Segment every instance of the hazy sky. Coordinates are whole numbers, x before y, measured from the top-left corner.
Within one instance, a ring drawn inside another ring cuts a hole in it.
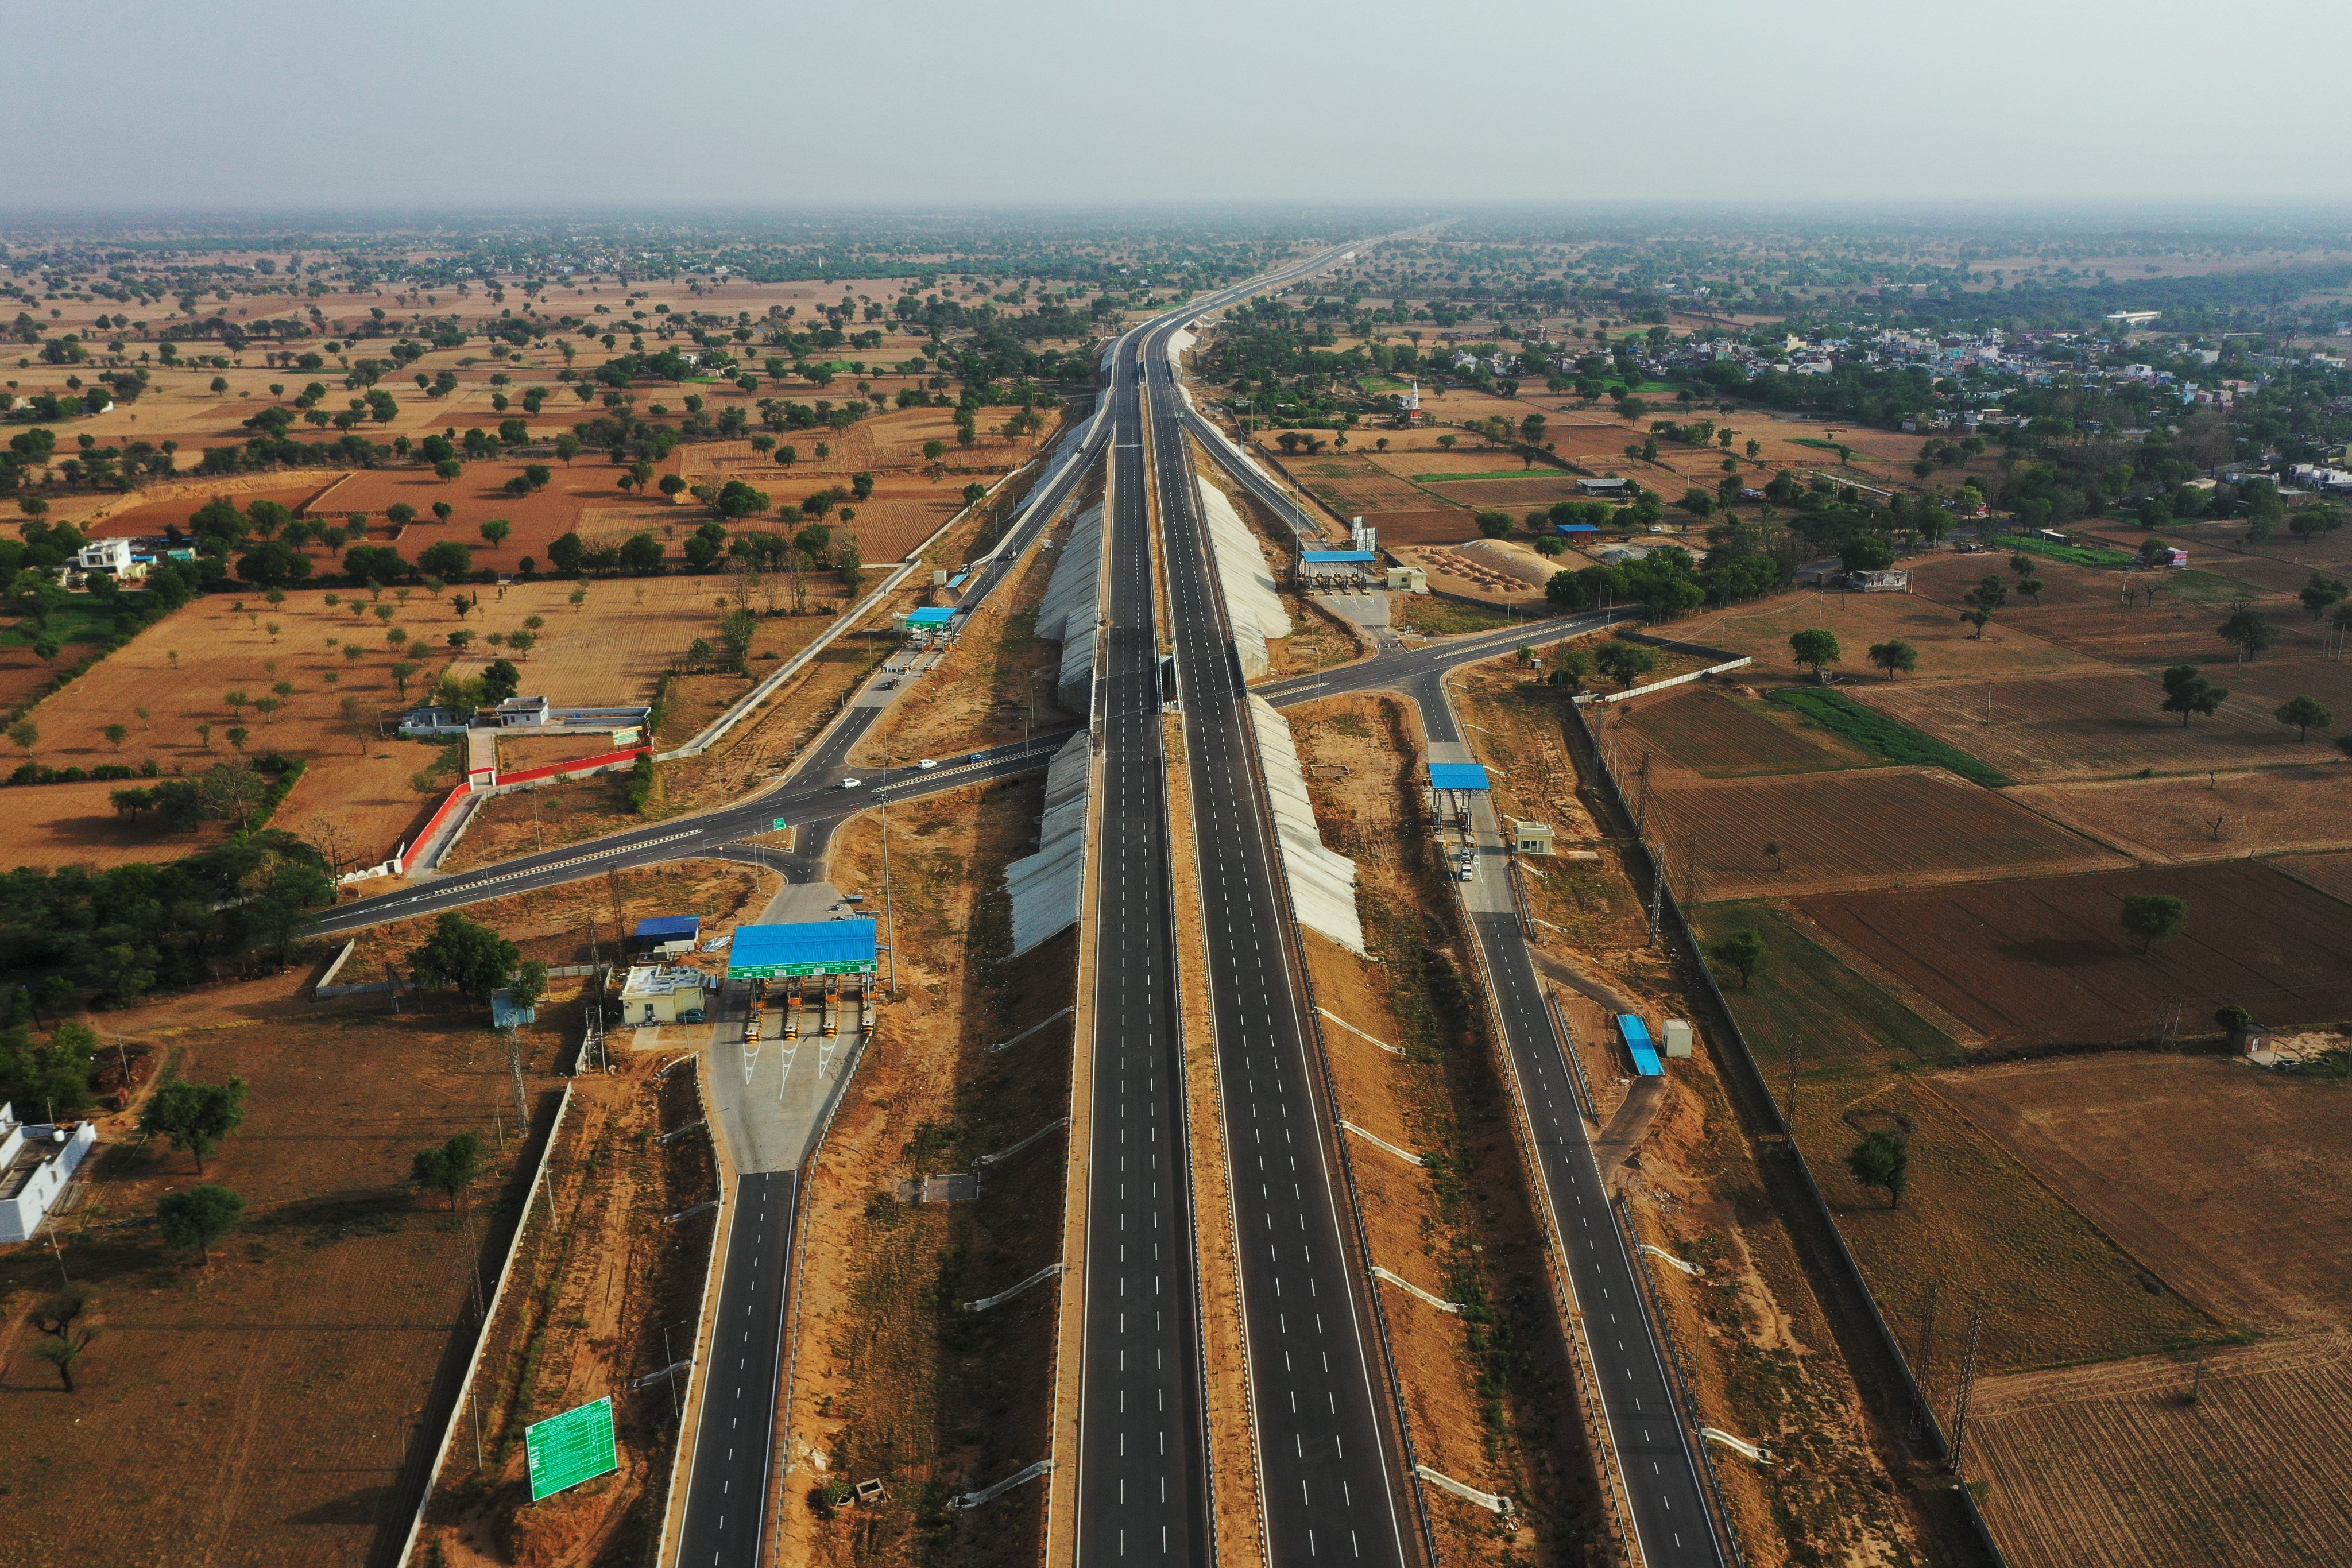
[[[2352,54],[2352,5],[2325,1],[1982,0],[1967,5],[1781,0],[1777,4],[1177,0],[1172,4],[704,3],[0,3],[8,51],[0,208],[491,207],[1223,202],[1454,203],[1615,201],[2343,202],[2352,157],[2352,113],[2332,72]]]

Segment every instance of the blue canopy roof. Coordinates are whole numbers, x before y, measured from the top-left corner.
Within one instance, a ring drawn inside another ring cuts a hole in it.
[[[1302,552],[1303,562],[1309,564],[1335,564],[1369,563],[1376,559],[1374,552],[1368,550],[1309,550]]]
[[[908,624],[916,626],[942,626],[948,624],[957,612],[952,607],[922,607],[911,611],[905,616]]]
[[[730,954],[730,977],[753,977],[776,975],[872,972],[876,962],[877,922],[871,917],[797,924],[745,925],[738,929]]]
[[[1598,526],[1591,524],[1563,524],[1556,526],[1556,532],[1560,535],[1566,535],[1599,532]]]
[[[634,933],[639,938],[671,939],[698,936],[700,916],[684,916],[650,917],[639,920]]]
[[[1664,1070],[1645,1022],[1638,1014],[1617,1015],[1617,1020],[1638,1073],[1646,1076],[1663,1075]]]
[[[1486,769],[1483,766],[1471,764],[1432,763],[1429,768],[1431,784],[1434,789],[1445,790],[1485,791],[1490,789]]]

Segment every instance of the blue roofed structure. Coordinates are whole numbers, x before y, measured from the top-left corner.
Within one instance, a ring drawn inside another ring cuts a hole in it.
[[[767,978],[874,974],[877,967],[877,922],[871,917],[797,924],[745,925],[738,928],[730,952],[729,978]]]
[[[944,627],[950,623],[957,612],[953,607],[919,607],[908,612],[904,619],[910,627],[920,628]]]
[[[1369,550],[1320,550],[1309,549],[1302,553],[1303,561],[1309,564],[1369,564],[1376,559],[1375,552]]]
[[[1654,1043],[1643,1019],[1638,1014],[1617,1015],[1618,1023],[1637,1072],[1643,1076],[1663,1076],[1664,1069]]]
[[[1429,768],[1431,787],[1435,789],[1472,792],[1488,791],[1490,788],[1487,772],[1484,766],[1473,764],[1432,763]]]
[[[1596,525],[1589,524],[1562,524],[1555,526],[1555,532],[1562,536],[1596,533],[1600,530]]]

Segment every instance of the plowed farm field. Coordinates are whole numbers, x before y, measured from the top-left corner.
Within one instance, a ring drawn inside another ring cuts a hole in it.
[[[2352,1495],[2341,1483],[2352,1457],[2344,1416],[2352,1409],[2352,1340],[2338,1334],[2268,1343],[2211,1355],[2200,1380],[2188,1363],[2162,1356],[1989,1380],[1979,1386],[1971,1479],[1987,1483],[1984,1509],[1996,1540],[2017,1568],[2079,1568],[2084,1564],[2129,1564],[2133,1568],[2210,1568],[2216,1564],[2262,1564],[2268,1568],[2328,1568],[2343,1563],[2352,1532]]]
[[[1654,789],[1643,829],[1664,843],[1671,866],[1701,899],[1749,898],[1917,886],[2119,866],[2128,860],[1941,769],[1904,768],[1712,782]]]
[[[1802,899],[1798,907],[1850,952],[1926,998],[1995,1048],[2118,1044],[2151,1038],[2168,998],[2179,998],[2193,1030],[2222,1005],[2242,1006],[2273,1030],[2316,1027],[2352,1018],[2352,908],[2261,862],[2234,861],[2185,868],[2152,868],[1938,889]],[[2185,897],[2189,912],[2185,934],[2145,955],[2121,933],[2122,898],[2149,892]]]
[[[2163,688],[2154,672],[2119,671],[1977,684],[1862,684],[1851,689],[1855,697],[2022,780],[2122,775],[2146,768],[2175,772],[2309,760],[2314,750],[2270,716],[2274,704],[2242,693],[2233,694],[2216,715],[2193,717],[2188,726],[2162,710]],[[2220,685],[2229,681],[2227,670],[2218,672]]]
[[[2089,783],[2022,786],[2009,792],[2011,797],[2144,861],[2174,862],[2352,847],[2352,768],[2338,760],[2301,767]]]
[[[2099,1052],[1940,1072],[1933,1080],[1937,1091],[2182,1295],[2226,1322],[2270,1334],[2337,1330],[2352,1302],[2352,1193],[2338,1177],[2352,1157],[2352,1119],[2343,1115],[2343,1091],[2322,1078],[2263,1071],[2234,1060],[2201,1053]]]
[[[1710,778],[1809,772],[1855,766],[1863,760],[1821,732],[1809,733],[1788,709],[1777,713],[1717,688],[1687,686],[1662,695],[1626,704],[1606,720],[1615,734],[1633,737],[1655,747],[1675,762]]]

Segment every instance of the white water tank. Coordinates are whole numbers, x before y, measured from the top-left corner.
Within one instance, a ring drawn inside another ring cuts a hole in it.
[[[1667,1058],[1690,1058],[1693,1053],[1693,1031],[1691,1024],[1685,1020],[1669,1019],[1664,1020],[1663,1025],[1664,1053]]]

